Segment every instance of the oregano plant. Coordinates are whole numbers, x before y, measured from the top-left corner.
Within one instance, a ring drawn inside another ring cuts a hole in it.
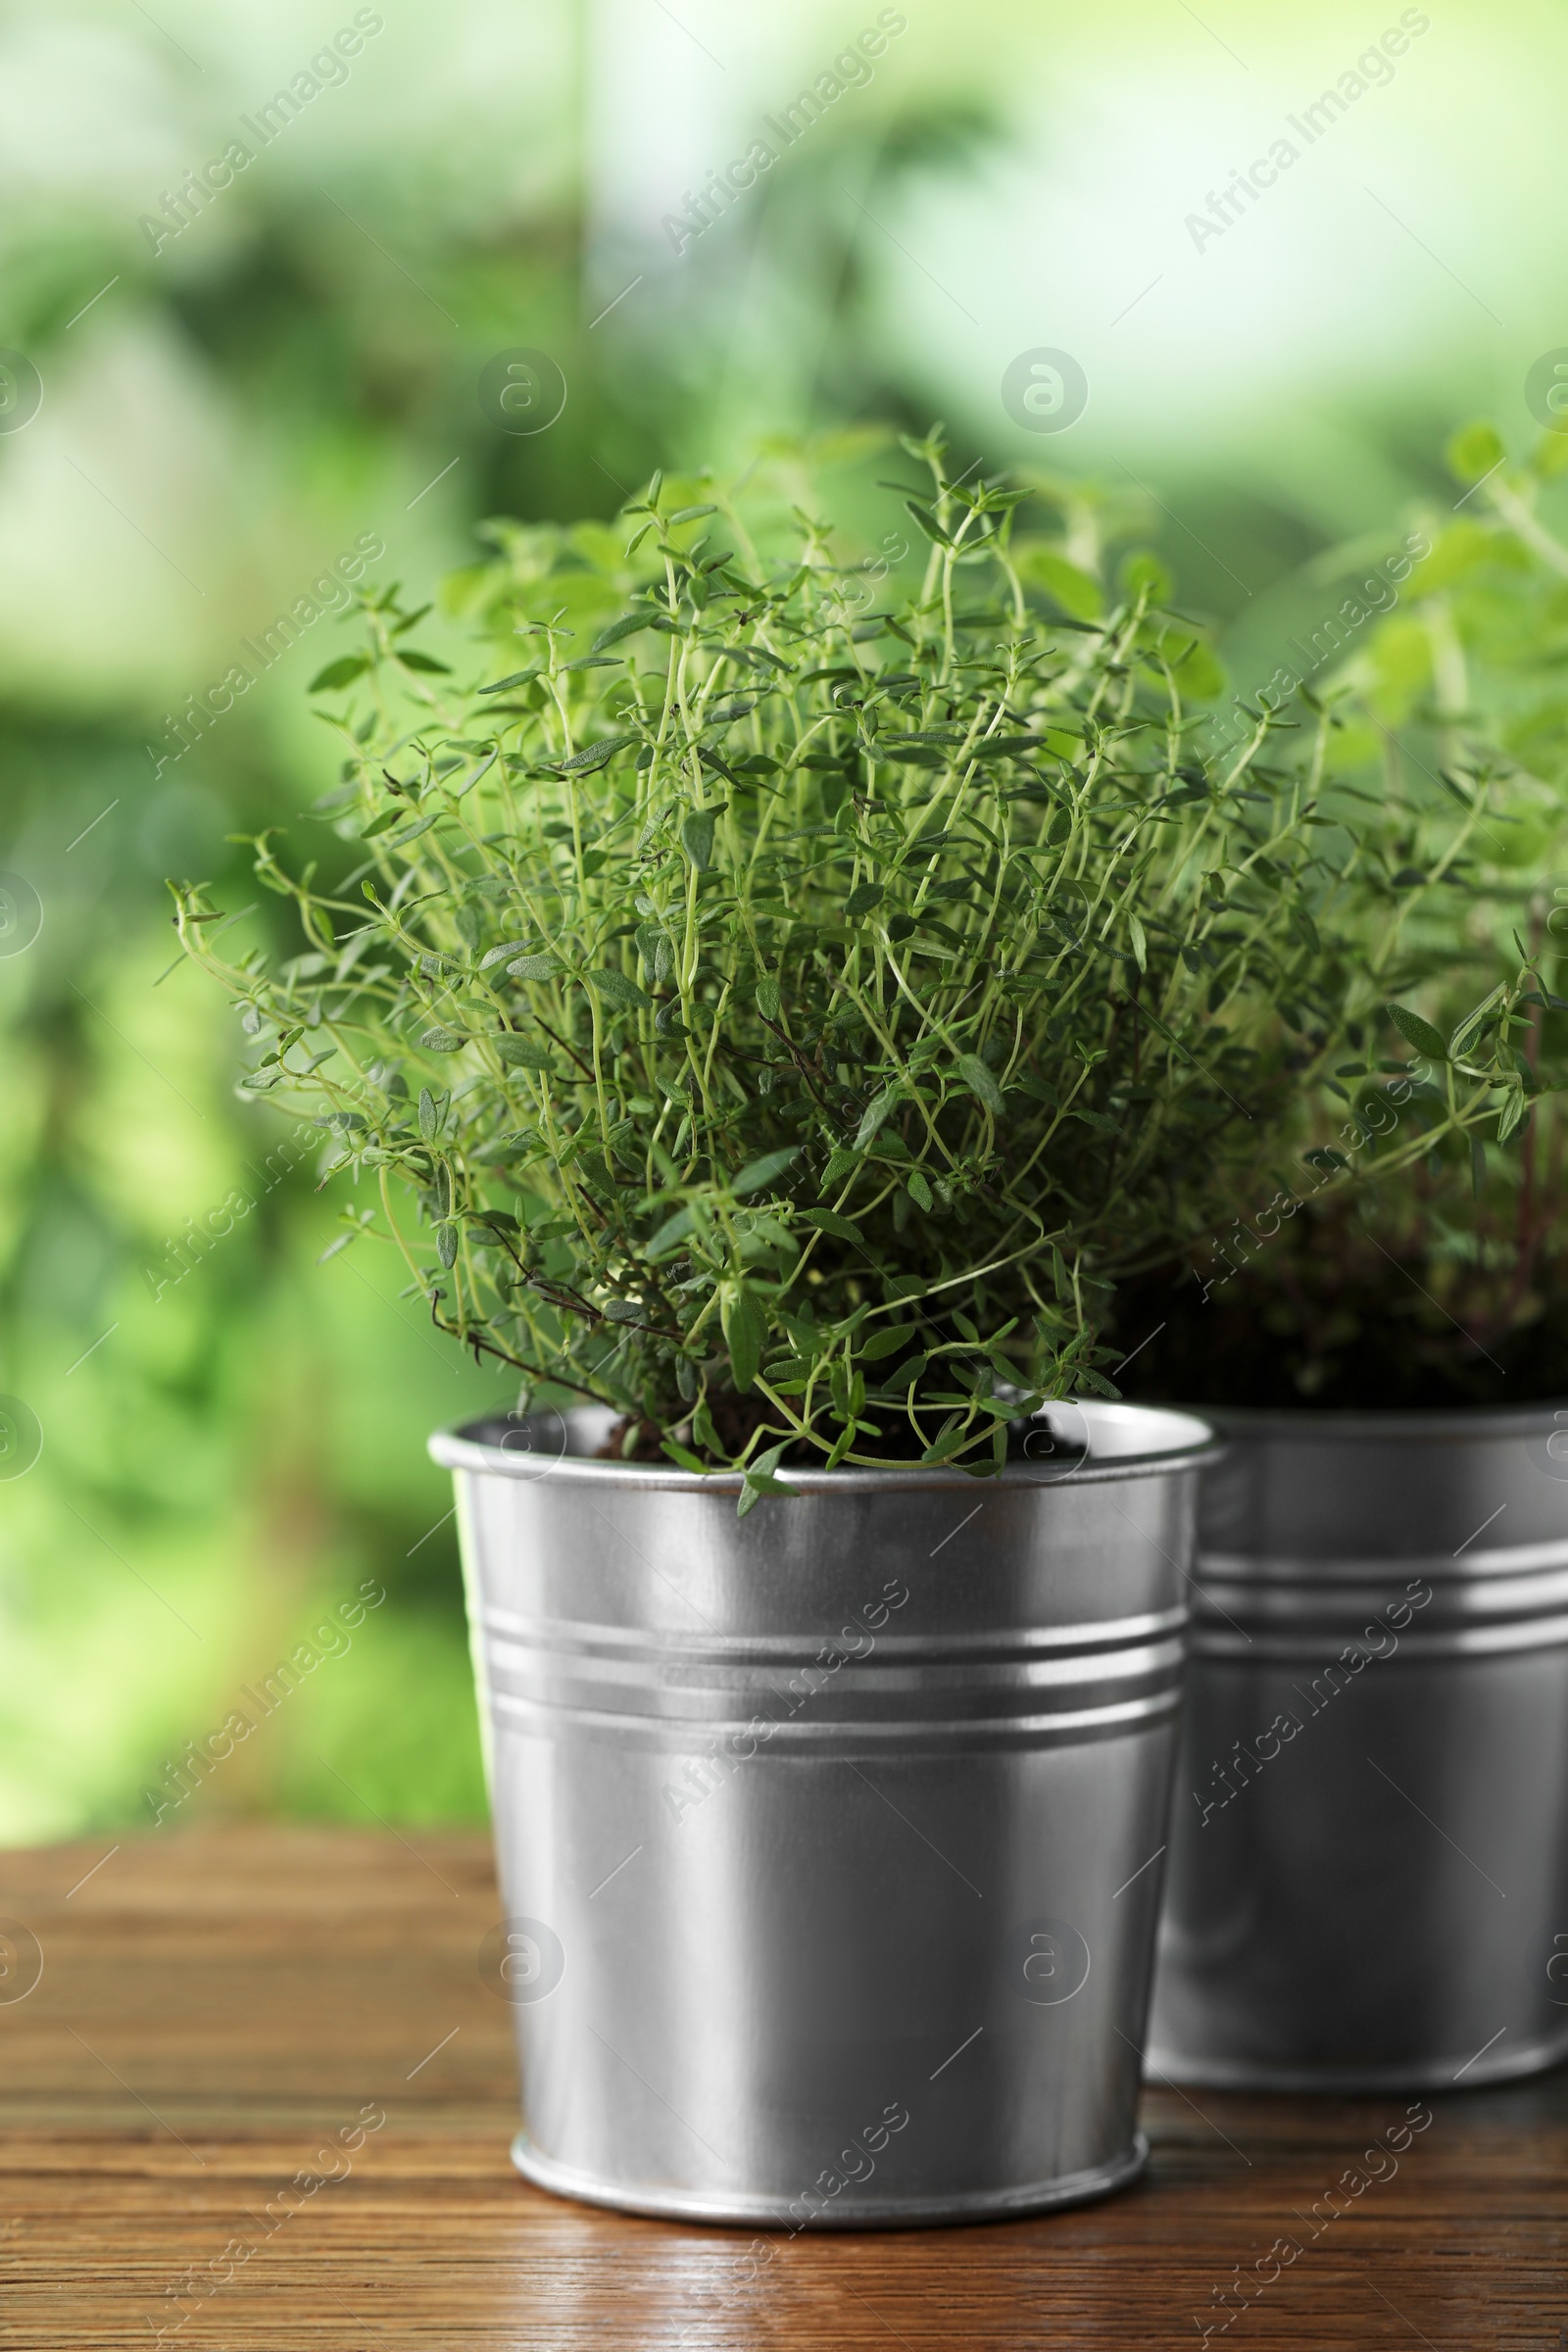
[[[1115,1392],[1103,1311],[1115,1282],[1177,1258],[1266,1169],[1280,1130],[1337,1057],[1373,986],[1348,907],[1366,858],[1319,809],[1330,714],[1258,711],[1241,744],[1205,758],[1194,699],[1214,675],[1200,630],[1165,607],[1154,566],[1134,561],[1098,620],[1072,616],[1051,596],[1052,563],[1017,527],[1028,491],[951,474],[940,436],[902,445],[930,477],[899,480],[922,563],[892,574],[760,472],[741,499],[707,478],[653,484],[611,524],[488,527],[493,553],[452,591],[477,650],[454,665],[411,642],[420,620],[391,589],[361,599],[362,645],[324,667],[311,688],[343,755],[311,856],[258,838],[256,874],[296,912],[298,953],[219,955],[206,889],[176,888],[179,935],[239,1004],[260,1053],[241,1089],[318,1122],[352,1193],[338,1244],[392,1249],[438,1330],[517,1373],[520,1400],[610,1404],[623,1456],[744,1468],[747,1510],[790,1462],[1000,1466],[1017,1424],[1048,1397]],[[1484,1074],[1450,1116],[1478,1117]]]

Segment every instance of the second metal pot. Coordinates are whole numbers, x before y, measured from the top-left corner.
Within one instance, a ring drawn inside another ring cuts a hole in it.
[[[822,2228],[995,2218],[1105,2193],[1141,2167],[1136,2107],[1182,1665],[1198,1469],[1214,1451],[1205,1426],[1181,1414],[1096,1403],[1060,1415],[1090,1441],[1083,1460],[1038,1428],[1029,1458],[985,1481],[929,1469],[787,1473],[799,1491],[736,1519],[737,1480],[595,1458],[609,1415],[478,1425],[431,1445],[456,1474],[505,1911],[479,1958],[485,1983],[515,2008],[525,2114],[514,2161],[547,2189],[660,2215]]]
[[[1360,2090],[1460,2086],[1531,2072],[1568,2056],[1568,1411],[1379,1414],[1213,1412],[1230,1449],[1204,1480],[1191,1667],[1151,2034],[1151,2068],[1182,2081],[1257,2088]]]

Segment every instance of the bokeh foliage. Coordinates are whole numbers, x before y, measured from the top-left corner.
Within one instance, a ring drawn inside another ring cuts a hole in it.
[[[971,332],[944,295],[907,326],[888,289],[949,274],[926,232],[961,204],[1057,253],[1067,221],[1036,222],[1012,176],[1025,136],[1053,151],[1101,127],[1075,88],[1020,71],[1038,41],[1054,76],[1070,44],[1107,92],[1128,88],[1124,28],[1015,8],[912,24],[909,75],[857,94],[645,303],[590,324],[641,262],[614,275],[589,144],[586,13],[570,6],[414,8],[204,220],[153,256],[136,218],[322,37],[315,8],[125,8],[70,0],[53,12],[0,11],[14,104],[0,220],[0,341],[30,353],[46,380],[43,415],[0,449],[5,724],[0,731],[0,859],[37,887],[46,918],[35,945],[0,962],[7,1117],[0,1124],[0,1385],[26,1396],[45,1427],[38,1467],[0,1489],[0,1837],[41,1837],[146,1818],[136,1787],[362,1575],[383,1576],[391,1602],[196,1802],[425,1817],[481,1806],[447,1493],[420,1451],[427,1428],[508,1398],[511,1387],[457,1360],[359,1247],[318,1263],[338,1230],[312,1153],[272,1180],[278,1131],[232,1091],[243,1034],[175,955],[162,877],[201,872],[232,909],[258,898],[240,837],[292,821],[334,778],[326,733],[304,719],[303,681],[339,642],[326,620],[184,758],[154,773],[166,720],[368,525],[381,528],[405,576],[429,578],[469,555],[480,518],[607,516],[648,472],[850,415],[919,428],[948,396],[938,367]],[[1256,403],[1267,466],[1193,426],[1161,464],[1131,443],[1119,453],[1181,519],[1112,465],[1113,499],[1081,496],[1084,460],[1063,444],[1068,500],[1027,575],[1070,616],[1099,618],[1122,594],[1115,550],[1156,537],[1208,616],[1249,607],[1241,685],[1273,666],[1271,632],[1316,612],[1326,539],[1383,527],[1411,486],[1450,507],[1433,456],[1483,348],[1461,329],[1442,354],[1398,324],[1399,385],[1363,367],[1333,217],[1330,305],[1314,310],[1295,269],[1256,265],[1327,357],[1286,416]],[[956,465],[1020,454],[993,398],[992,335],[1013,348],[1054,332],[1032,262],[1003,321],[959,272],[950,282],[978,316],[985,394],[956,415]],[[474,378],[494,352],[520,341],[550,350],[572,387],[561,423],[538,439],[509,439],[476,408]],[[1379,688],[1378,713],[1430,765],[1425,654],[1413,639]],[[871,466],[840,470],[833,494],[870,547],[905,519]],[[1180,11],[1141,17],[1148,57],[1236,71]],[[1129,363],[1144,412],[1205,375],[1161,343],[1158,366]],[[1157,315],[1167,344],[1188,314],[1175,276],[1116,335]],[[289,953],[284,906],[264,895],[248,935]],[[1146,281],[1141,221],[1122,251],[1129,298]],[[1550,307],[1514,289],[1496,307],[1527,322]],[[1383,739],[1369,732],[1359,758],[1376,786]],[[685,121],[631,89],[640,118]],[[669,153],[670,199],[689,163]],[[1152,105],[1171,115],[1162,66]]]

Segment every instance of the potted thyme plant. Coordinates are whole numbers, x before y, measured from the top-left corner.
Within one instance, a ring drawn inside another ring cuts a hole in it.
[[[507,1914],[483,1959],[487,1983],[516,2005],[527,2118],[515,2160],[545,2185],[645,2211],[819,2224],[1000,2214],[1102,2193],[1138,2169],[1134,2106],[1168,1796],[1201,1422],[1118,1402],[1104,1308],[1114,1283],[1171,1258],[1264,1168],[1273,1128],[1345,1047],[1341,895],[1314,817],[1325,743],[1285,759],[1269,712],[1239,751],[1205,761],[1191,702],[1213,663],[1138,563],[1093,619],[1063,609],[1083,572],[1014,525],[1025,491],[952,481],[938,439],[903,446],[930,475],[902,483],[924,573],[844,553],[795,467],[737,502],[706,479],[654,484],[611,525],[490,527],[492,553],[452,590],[482,650],[459,668],[418,648],[395,591],[363,599],[364,639],[314,681],[344,757],[309,864],[261,839],[256,872],[298,915],[298,953],[219,957],[205,891],[178,889],[180,936],[239,1004],[258,1055],[241,1088],[317,1120],[349,1192],[343,1240],[395,1250],[433,1323],[517,1382],[512,1410],[432,1443],[456,1475]]]
[[[1568,1744],[1568,1265],[1562,1224],[1568,1029],[1557,908],[1568,885],[1561,795],[1568,759],[1560,684],[1568,548],[1551,527],[1550,485],[1568,451],[1556,435],[1517,469],[1488,427],[1459,435],[1451,455],[1475,501],[1434,538],[1409,596],[1345,674],[1340,790],[1376,795],[1355,804],[1365,882],[1364,988],[1351,1057],[1304,1090],[1278,1192],[1254,1197],[1158,1301],[1164,1332],[1131,1370],[1136,1392],[1212,1410],[1232,1444],[1205,1495],[1195,1660],[1152,2033],[1155,2063],[1183,2078],[1243,2085],[1353,2089],[1472,2083],[1546,2067],[1568,2051],[1568,1861],[1559,1762]],[[1156,1305],[1149,1292],[1118,1300],[1128,1318]],[[1390,1081],[1389,1062],[1414,1049],[1414,1068]]]

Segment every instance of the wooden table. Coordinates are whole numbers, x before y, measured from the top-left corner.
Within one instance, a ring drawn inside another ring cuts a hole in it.
[[[484,1840],[478,1836],[245,1827],[180,1833],[0,1856],[0,1911],[36,1937],[44,1967],[34,1990],[0,2005],[1,2342],[24,2349],[148,2346],[158,2328],[187,2352],[407,2352],[407,2348],[821,2347],[1123,2347],[1237,2345],[1559,2348],[1568,2338],[1568,2071],[1510,2090],[1448,2093],[1388,2177],[1312,2238],[1302,2219],[1407,2102],[1271,2101],[1152,2090],[1145,2119],[1154,2151],[1145,2182],[1112,2201],[1053,2218],[919,2233],[782,2237],[765,2266],[749,2256],[752,2233],[625,2219],[550,2198],[524,2184],[507,2160],[515,2103],[509,2011],[481,1986],[475,1950],[499,1913]],[[1241,2275],[1254,2283],[1227,2328],[1213,2292]],[[14,1936],[1,1993],[24,1984],[31,1946]],[[1285,2268],[1267,2250],[1283,2237],[1302,2243]]]

